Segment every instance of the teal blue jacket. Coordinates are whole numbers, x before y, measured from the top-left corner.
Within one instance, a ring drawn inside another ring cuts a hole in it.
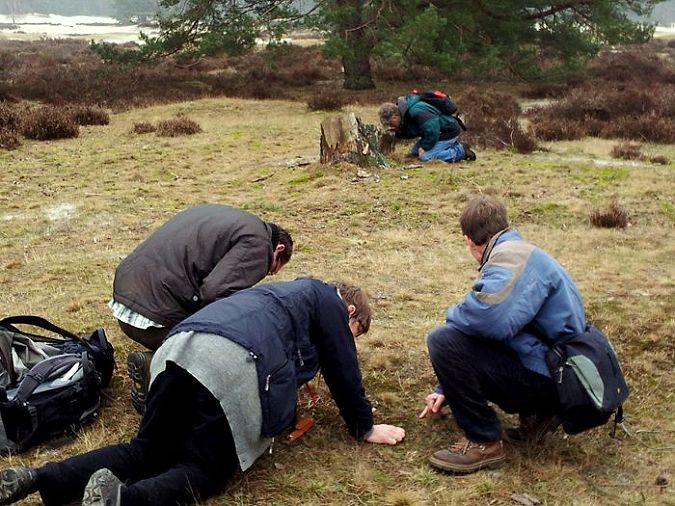
[[[425,151],[431,149],[440,140],[448,140],[459,136],[461,129],[456,119],[452,116],[441,114],[439,110],[420,99],[419,95],[408,95],[399,99],[397,104],[401,121],[396,137],[407,139],[420,138],[420,145]]]

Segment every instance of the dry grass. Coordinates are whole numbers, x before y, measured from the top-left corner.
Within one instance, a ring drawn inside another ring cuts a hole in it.
[[[348,436],[323,384],[318,387],[323,399],[312,412],[318,424],[296,445],[289,447],[280,442],[247,473],[237,475],[222,496],[209,501],[208,505],[383,505],[514,505],[510,495],[527,493],[550,505],[672,504],[675,500],[672,484],[662,491],[654,482],[662,474],[671,484],[675,478],[672,363],[675,359],[673,232],[675,216],[673,167],[610,159],[610,141],[548,143],[547,151],[525,156],[508,151],[483,150],[473,164],[430,163],[421,168],[406,168],[403,163],[378,171],[379,177],[353,181],[356,170],[349,166],[289,166],[287,160],[318,155],[319,125],[325,114],[307,111],[304,103],[210,99],[113,114],[108,128],[83,128],[80,138],[48,143],[27,142],[14,151],[0,151],[0,203],[0,304],[5,314],[30,313],[42,314],[71,329],[85,331],[104,325],[116,349],[119,362],[102,415],[71,445],[55,450],[42,446],[23,455],[2,459],[1,464],[39,464],[133,436],[138,422],[130,403],[123,357],[136,346],[122,336],[107,308],[114,268],[149,232],[180,209],[200,202],[222,202],[239,206],[288,227],[298,244],[293,260],[275,279],[292,279],[301,275],[358,282],[372,294],[375,317],[371,332],[357,341],[365,386],[376,409],[375,419],[406,427],[406,442],[396,448],[357,444]],[[558,433],[539,449],[508,448],[508,464],[503,469],[457,478],[432,471],[426,462],[429,454],[460,436],[452,419],[418,421],[423,398],[435,384],[425,347],[425,335],[443,320],[444,308],[460,299],[474,278],[476,265],[465,250],[457,222],[463,203],[477,191],[497,195],[507,201],[514,225],[561,261],[578,283],[586,301],[589,317],[610,335],[623,361],[632,392],[625,409],[633,437],[608,438],[606,427],[567,439]],[[204,128],[200,136],[169,138],[140,136],[131,132],[134,123],[157,121],[180,114],[190,116]],[[588,223],[589,210],[615,198],[630,211],[632,225],[624,229],[596,229]],[[645,151],[674,159],[675,147],[644,144]],[[353,109],[371,123],[376,122],[376,105]]]

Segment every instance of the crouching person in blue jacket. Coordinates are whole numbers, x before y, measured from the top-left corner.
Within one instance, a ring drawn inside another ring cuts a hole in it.
[[[520,426],[506,431],[512,440],[537,443],[560,424],[557,414],[559,408],[558,395],[545,361],[548,346],[544,342],[554,343],[582,332],[586,329],[585,311],[579,291],[567,272],[551,257],[542,250],[524,240],[519,233],[509,227],[506,209],[502,203],[490,197],[478,197],[468,202],[460,217],[460,226],[470,253],[480,265],[478,277],[462,302],[449,308],[446,313],[446,324],[433,330],[427,338],[430,358],[440,386],[426,397],[426,406],[419,417],[438,413],[444,404],[448,405],[464,435],[457,443],[432,455],[430,460],[434,467],[450,472],[467,473],[501,465],[505,459],[500,423],[488,400],[507,412],[520,414]]]
[[[393,445],[402,441],[406,433],[399,427],[384,424],[374,425],[371,405],[365,394],[358,363],[354,338],[369,330],[371,315],[366,296],[362,290],[346,284],[331,285],[315,279],[299,279],[291,282],[271,283],[244,290],[210,304],[172,329],[169,336],[153,357],[148,404],[137,435],[130,442],[110,446],[37,468],[11,468],[1,471],[0,504],[10,504],[37,491],[46,505],[60,505],[83,499],[82,505],[182,505],[204,500],[220,493],[239,465],[245,471],[273,442],[273,438],[294,422],[298,387],[312,378],[320,370],[351,435],[358,440]]]

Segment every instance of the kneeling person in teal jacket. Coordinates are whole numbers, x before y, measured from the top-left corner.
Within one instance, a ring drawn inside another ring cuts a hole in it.
[[[405,431],[397,426],[373,423],[372,409],[362,385],[354,338],[370,329],[371,313],[363,290],[344,284],[331,285],[315,279],[299,279],[291,282],[264,284],[213,302],[175,327],[153,358],[151,366],[152,378],[147,407],[137,435],[130,442],[109,446],[35,469],[22,467],[5,469],[0,474],[0,504],[11,503],[38,491],[46,505],[66,504],[84,497],[83,505],[163,505],[192,504],[220,493],[239,465],[245,471],[273,443],[273,438],[294,422],[298,387],[312,378],[320,370],[350,434],[359,441],[395,445],[405,437]]]

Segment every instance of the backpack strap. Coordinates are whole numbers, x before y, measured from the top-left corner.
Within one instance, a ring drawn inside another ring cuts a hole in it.
[[[16,373],[13,362],[12,353],[12,343],[14,339],[13,331],[9,329],[4,330],[0,329],[0,355],[0,370],[5,369],[7,376],[3,381],[10,383],[14,381]]]
[[[24,405],[38,386],[46,381],[54,379],[60,374],[66,371],[76,363],[80,362],[80,356],[73,354],[59,355],[43,360],[34,366],[25,376],[18,387],[15,399]]]
[[[4,327],[10,330],[21,333],[26,333],[21,331],[14,326],[18,324],[23,325],[28,325],[53,332],[65,338],[73,339],[78,341],[82,341],[82,338],[56,325],[42,317],[31,315],[19,315],[3,318],[5,319],[0,320],[0,326]],[[46,337],[37,335],[37,337],[45,338]]]
[[[396,105],[398,109],[400,118],[403,119],[405,115],[407,112],[409,105],[408,107],[407,97],[405,96],[399,96],[396,101]]]
[[[457,122],[463,131],[467,131],[466,125],[458,114],[456,114],[452,116]]]
[[[623,423],[624,419],[623,406],[621,403],[617,409],[614,417],[612,430],[610,434],[611,437],[614,438],[616,437],[616,430],[618,425],[622,423]]]

